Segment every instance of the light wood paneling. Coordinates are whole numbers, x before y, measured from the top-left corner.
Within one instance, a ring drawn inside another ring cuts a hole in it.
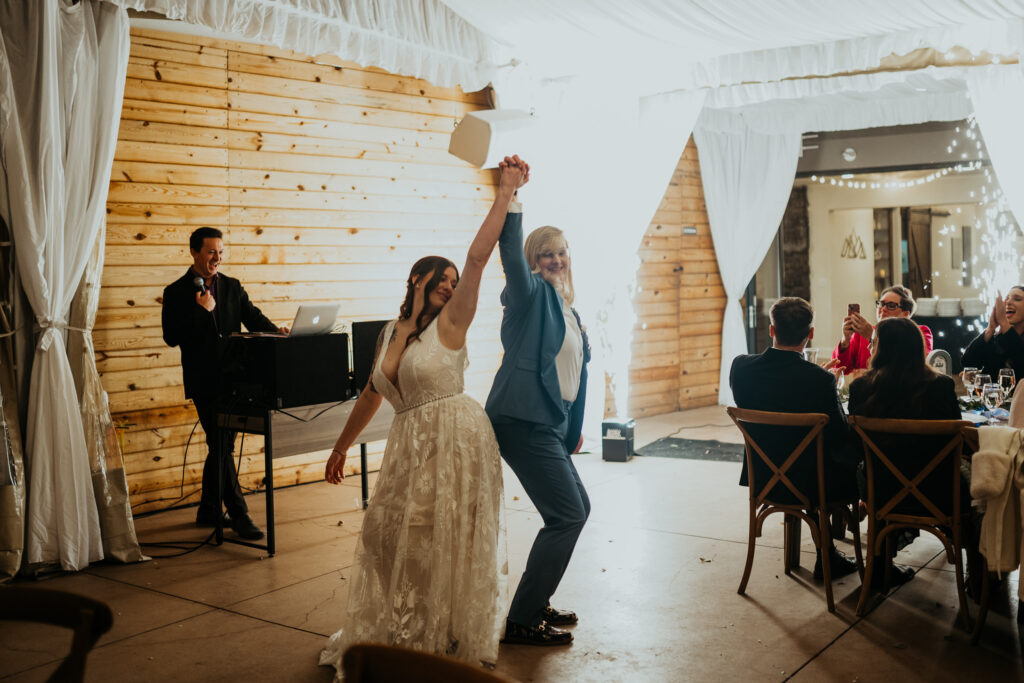
[[[641,265],[637,275],[639,290],[636,296],[637,324],[634,333],[628,414],[634,417],[648,416],[717,403],[722,320],[726,301],[720,277],[704,202],[696,147],[691,138],[686,147],[655,216],[644,236],[639,249]],[[696,234],[684,234],[684,225],[696,228]],[[605,406],[610,413],[610,402]]]
[[[489,107],[488,93],[467,93],[331,58],[312,58],[276,48],[134,28],[117,151],[111,175],[104,273],[94,338],[98,365],[116,423],[123,425],[125,463],[133,505],[138,512],[196,500],[205,453],[205,436],[182,389],[179,350],[164,345],[160,323],[162,288],[183,274],[189,263],[188,236],[198,226],[209,225],[225,231],[225,273],[240,279],[255,303],[277,324],[289,323],[301,302],[340,301],[344,320],[384,319],[397,314],[410,264],[423,255],[436,252],[462,264],[468,244],[494,197],[494,174],[470,167],[447,153],[448,136],[465,112]],[[483,400],[500,358],[498,295],[503,283],[496,257],[485,275],[481,298],[496,305],[481,309],[470,335],[471,370],[466,377],[468,392]],[[285,485],[321,479],[327,452],[277,460],[274,483]],[[262,486],[262,437],[246,436],[239,479],[247,489]],[[678,213],[684,206],[672,199],[661,210]],[[382,444],[374,444],[371,462],[379,460]]]

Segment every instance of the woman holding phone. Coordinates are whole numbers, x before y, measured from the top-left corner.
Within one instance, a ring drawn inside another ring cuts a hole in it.
[[[832,358],[838,360],[838,364],[843,367],[846,374],[867,368],[871,356],[870,341],[875,328],[861,315],[859,303],[850,303],[843,324],[842,337],[833,352]],[[916,309],[916,303],[909,289],[901,285],[894,285],[884,290],[876,303],[877,307],[876,316],[878,321],[889,318],[910,318]],[[920,329],[924,338],[925,355],[931,352],[933,345],[933,335],[928,327],[921,325]]]

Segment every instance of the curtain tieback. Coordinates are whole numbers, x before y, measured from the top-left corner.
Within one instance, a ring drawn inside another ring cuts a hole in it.
[[[61,320],[55,320],[46,318],[37,321],[37,326],[42,333],[42,337],[40,340],[40,350],[47,351],[51,345],[59,329],[80,332],[84,334],[90,332],[90,330],[72,326]]]

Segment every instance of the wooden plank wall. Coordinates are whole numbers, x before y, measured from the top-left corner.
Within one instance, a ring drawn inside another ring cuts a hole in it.
[[[396,316],[411,263],[422,255],[439,252],[462,266],[468,244],[493,199],[494,175],[474,169],[447,154],[449,133],[465,112],[489,107],[486,92],[469,94],[327,57],[315,59],[273,48],[134,28],[123,111],[110,188],[106,247],[99,314],[94,335],[99,367],[115,421],[124,425],[125,466],[135,512],[163,507],[179,497],[179,485],[194,503],[206,448],[198,427],[185,457],[185,444],[196,418],[183,393],[178,350],[163,345],[159,309],[163,287],[180,276],[190,262],[187,238],[196,227],[210,225],[224,230],[227,253],[223,271],[241,280],[254,301],[275,323],[289,324],[299,303],[341,300],[344,320],[384,319]],[[471,365],[466,389],[483,400],[500,358],[497,307],[482,307],[470,336]],[[274,482],[286,484],[320,479],[325,452],[278,460]],[[241,467],[243,485],[254,489],[262,477],[262,440],[248,435]],[[482,297],[495,302],[503,283],[496,257],[485,280]]]
[[[628,409],[630,417],[641,417],[715,404],[718,396],[722,320],[726,299],[719,273],[703,196],[696,145],[691,137],[673,175],[661,205],[644,237],[640,248],[641,266],[638,274],[637,325],[634,331],[633,357],[630,374],[631,386]],[[684,234],[683,226],[696,227],[696,234]]]

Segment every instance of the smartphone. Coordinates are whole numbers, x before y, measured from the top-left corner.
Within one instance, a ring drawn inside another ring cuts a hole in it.
[[[848,315],[855,313],[860,313],[860,304],[856,303],[849,303],[848,306]]]

